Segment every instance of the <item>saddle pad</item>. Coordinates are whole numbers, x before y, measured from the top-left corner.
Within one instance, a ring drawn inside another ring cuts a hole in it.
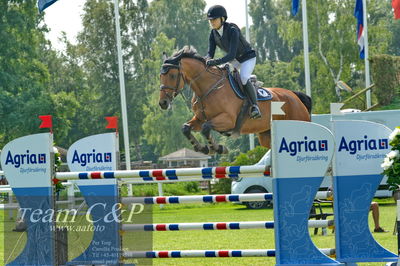
[[[257,101],[264,101],[271,100],[273,97],[271,93],[268,89],[259,87],[256,87],[257,95]]]
[[[238,98],[242,99],[242,100],[247,97],[245,95],[243,92],[239,87],[237,83],[234,79],[233,75],[230,73],[229,72],[228,77],[229,81],[232,89]],[[272,98],[272,94],[267,89],[259,87],[256,87],[257,95],[257,101],[264,101],[271,100]]]

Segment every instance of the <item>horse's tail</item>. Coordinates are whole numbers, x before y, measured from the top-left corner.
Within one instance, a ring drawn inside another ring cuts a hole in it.
[[[304,93],[299,91],[293,91],[305,106],[310,114],[311,114],[312,108],[312,101],[311,97]]]

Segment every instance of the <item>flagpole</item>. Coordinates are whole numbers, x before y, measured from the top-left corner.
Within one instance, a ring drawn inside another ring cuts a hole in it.
[[[305,76],[306,94],[311,97],[311,86],[310,76],[309,55],[308,34],[308,30],[307,9],[307,5],[306,0],[302,0],[302,12],[303,32],[303,40],[304,58]]]
[[[245,9],[246,27],[246,41],[250,43],[250,37],[248,17],[248,2],[249,1],[245,0]],[[255,148],[255,142],[254,137],[255,137],[254,133],[250,133],[249,136],[250,150],[251,150]]]
[[[121,39],[120,31],[119,14],[119,9],[118,0],[114,0],[115,23],[116,31],[117,50],[118,54],[119,79],[120,87],[121,106],[123,127],[124,143],[125,154],[126,170],[131,170],[130,155],[130,146],[128,130],[127,108],[126,99],[125,85],[124,78],[124,73],[122,56]],[[132,186],[128,184],[128,195],[132,197]]]
[[[364,44],[364,51],[365,59],[364,57],[365,63],[365,86],[366,88],[370,87],[371,83],[370,79],[369,58],[368,32],[367,21],[367,5],[366,0],[362,0],[363,2],[363,24]],[[368,110],[371,106],[371,94],[370,90],[366,90],[366,102],[367,108]]]

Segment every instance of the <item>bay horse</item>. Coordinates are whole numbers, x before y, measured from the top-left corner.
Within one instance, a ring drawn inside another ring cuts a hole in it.
[[[262,115],[260,119],[250,119],[247,113],[238,128],[237,119],[241,111],[244,100],[237,97],[232,89],[227,76],[227,70],[216,67],[206,67],[205,59],[197,53],[195,49],[188,45],[168,58],[164,60],[161,69],[160,78],[161,82],[159,100],[160,107],[165,110],[169,108],[173,100],[183,89],[187,84],[194,93],[191,103],[194,117],[183,125],[182,132],[192,144],[195,150],[206,154],[214,152],[221,154],[227,152],[226,147],[216,144],[210,133],[211,129],[228,136],[236,131],[241,134],[257,133],[261,146],[270,148],[270,137],[271,101],[258,102]],[[272,101],[280,101],[285,103],[282,108],[286,115],[274,115],[274,119],[283,120],[293,120],[310,121],[311,103],[311,98],[304,93],[296,92],[281,88],[268,88],[272,96]],[[192,135],[191,130],[199,132],[207,139],[209,145],[203,145]]]

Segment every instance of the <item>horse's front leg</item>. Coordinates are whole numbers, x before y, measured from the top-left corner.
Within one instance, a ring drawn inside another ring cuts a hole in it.
[[[200,121],[195,117],[193,117],[193,118],[182,126],[182,132],[186,138],[190,141],[196,152],[201,152],[205,154],[209,154],[209,148],[205,145],[200,144],[198,140],[195,138],[191,132],[192,130],[199,131],[201,130],[202,126],[202,122]]]
[[[206,122],[202,124],[201,134],[207,139],[209,146],[210,150],[215,152],[219,154],[224,154],[228,153],[228,149],[225,146],[217,144],[214,139],[211,135],[211,131],[213,128],[212,123],[209,121]]]

